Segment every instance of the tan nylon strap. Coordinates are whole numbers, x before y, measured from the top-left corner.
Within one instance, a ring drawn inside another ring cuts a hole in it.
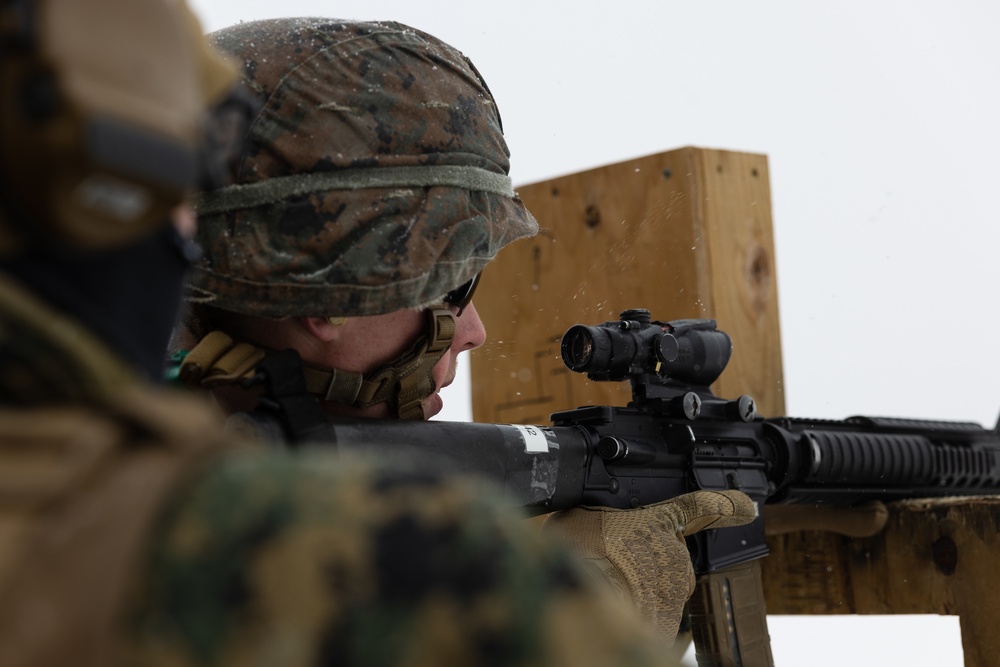
[[[414,365],[407,374],[400,378],[400,389],[398,397],[398,415],[400,419],[423,419],[422,399],[432,394],[436,388],[431,372],[435,365],[450,347],[457,330],[457,321],[450,309],[444,306],[431,306],[429,315],[431,319],[429,329],[431,334],[424,350],[416,357]]]
[[[325,369],[312,366],[304,366],[307,389],[325,400],[339,402],[361,408],[365,408],[383,402],[396,403],[399,419],[423,419],[421,400],[431,394],[436,389],[430,372],[451,345],[457,330],[457,321],[450,309],[441,303],[428,307],[427,335],[418,340],[412,349],[393,364],[381,368],[369,375],[337,369]],[[394,398],[393,391],[398,384],[400,391]]]
[[[436,389],[431,372],[433,368],[450,347],[457,331],[456,319],[450,308],[441,303],[427,308],[426,335],[421,337],[410,351],[393,363],[366,376],[358,372],[323,368],[303,363],[303,370],[307,390],[324,400],[365,408],[385,401],[393,405],[401,419],[419,419],[423,417],[421,401]],[[256,365],[267,355],[266,351],[248,343],[238,343],[222,331],[211,331],[187,354],[180,367],[180,377],[187,385],[208,387],[224,384],[231,384],[252,376]],[[394,395],[397,385],[400,391]]]
[[[401,420],[410,419],[423,419],[422,398],[433,393],[435,387],[429,371],[435,365],[431,363],[423,373],[419,368],[401,378],[399,384],[398,404],[397,413]],[[428,360],[434,358],[426,356],[422,358]]]
[[[453,341],[457,331],[457,323],[456,319],[449,308],[445,307],[430,307],[430,315],[433,319],[432,336],[427,348],[428,353],[442,352],[448,349]]]
[[[399,409],[398,414],[400,420],[422,420],[424,417],[423,412],[423,408],[419,400],[417,400],[401,405]]]
[[[267,352],[249,343],[236,343],[230,336],[220,331],[213,331],[206,335],[187,355],[180,366],[180,378],[187,384],[208,387],[223,384],[232,384],[242,379],[251,377],[257,364],[265,358]]]
[[[364,408],[388,400],[392,388],[398,376],[404,372],[412,372],[408,364],[403,370],[394,365],[380,369],[367,378],[361,373],[336,369],[325,369],[314,366],[304,366],[307,390],[324,400],[339,402]]]
[[[366,380],[363,385],[356,401],[356,404],[361,407],[365,407],[387,401],[391,398],[391,394],[395,379],[398,373],[396,368],[392,367],[377,372],[374,376]]]
[[[364,394],[374,393],[369,391],[363,392],[368,383],[361,373],[334,369],[327,370],[311,366],[304,366],[303,371],[305,375],[306,385],[308,391],[319,396],[324,400],[353,404]]]

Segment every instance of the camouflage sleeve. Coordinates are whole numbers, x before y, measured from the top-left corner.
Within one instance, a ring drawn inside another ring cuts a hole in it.
[[[153,535],[137,599],[128,621],[129,665],[165,667],[204,665],[470,666],[661,665],[664,648],[637,621],[633,610],[590,589],[561,548],[549,543],[513,509],[496,500],[479,482],[450,479],[400,462],[374,464],[316,453],[295,456],[275,453],[241,454],[215,465],[173,501]]]

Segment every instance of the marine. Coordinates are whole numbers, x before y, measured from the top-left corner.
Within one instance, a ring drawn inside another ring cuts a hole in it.
[[[281,409],[285,441],[308,440],[309,421],[346,417],[428,419],[441,408],[440,389],[451,381],[459,354],[482,345],[487,335],[473,303],[479,275],[505,245],[536,233],[539,226],[510,185],[510,159],[498,106],[485,80],[468,57],[440,39],[404,24],[301,17],[241,23],[211,34],[212,42],[242,65],[242,82],[258,97],[242,154],[232,166],[233,184],[202,194],[198,202],[200,242],[205,251],[188,288],[189,315],[174,342],[180,363],[179,376],[192,387],[210,391],[233,425],[253,411],[273,411],[278,397],[261,394],[260,369],[291,348],[301,361],[301,381],[321,408],[306,416]],[[756,512],[747,496],[735,492],[723,495],[703,493],[631,512],[579,507],[550,517],[550,530],[568,541],[598,583],[641,611],[662,638],[672,643],[695,579],[681,532],[746,523]]]

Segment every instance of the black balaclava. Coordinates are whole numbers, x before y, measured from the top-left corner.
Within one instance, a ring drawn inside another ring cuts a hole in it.
[[[166,224],[163,228],[137,242],[116,249],[92,253],[61,252],[38,248],[23,255],[0,262],[0,270],[12,276],[60,311],[73,317],[92,332],[120,357],[151,381],[162,381],[167,345],[180,308],[183,286],[189,269],[201,254],[195,242],[183,239],[172,225]]]

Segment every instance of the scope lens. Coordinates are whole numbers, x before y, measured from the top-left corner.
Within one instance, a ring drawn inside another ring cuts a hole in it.
[[[578,371],[585,370],[592,360],[594,352],[594,340],[585,326],[573,326],[565,335],[562,342],[561,349],[564,362],[571,370]]]
[[[674,362],[679,357],[679,344],[676,338],[672,334],[665,333],[657,337],[655,351],[659,361],[667,363]]]

